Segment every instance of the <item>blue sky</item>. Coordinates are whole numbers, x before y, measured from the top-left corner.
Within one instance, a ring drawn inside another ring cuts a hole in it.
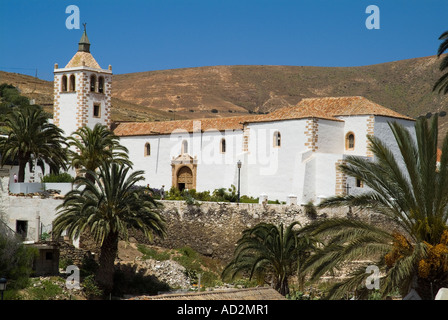
[[[220,65],[285,65],[308,66],[360,66],[426,56],[435,55],[440,42],[437,37],[448,28],[447,18],[448,0],[387,0],[383,1],[345,0],[131,0],[124,1],[110,0],[77,1],[73,0],[0,0],[0,70],[35,75],[36,69],[39,78],[51,81],[54,62],[63,67],[76,52],[82,29],[66,29],[66,20],[70,15],[65,12],[68,5],[76,5],[80,11],[80,22],[87,22],[87,31],[91,44],[91,52],[103,69],[112,64],[114,74],[192,67]],[[370,14],[365,12],[368,5],[377,5],[380,11],[380,29],[367,30],[365,23]]]

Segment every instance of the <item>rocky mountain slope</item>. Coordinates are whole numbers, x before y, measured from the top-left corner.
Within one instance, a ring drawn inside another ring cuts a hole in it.
[[[432,91],[432,86],[441,75],[439,68],[441,59],[436,56],[429,56],[374,65],[357,67],[262,66],[218,66],[165,70],[113,75],[112,119],[116,121],[137,121],[232,116],[253,113],[266,113],[285,106],[297,104],[302,98],[330,96],[363,96],[373,101],[403,114],[413,117],[447,110],[448,97],[440,95]],[[6,82],[17,86],[27,95],[51,111],[53,83],[28,76],[0,71],[0,83]],[[443,133],[448,131],[448,119],[442,117],[440,125]]]

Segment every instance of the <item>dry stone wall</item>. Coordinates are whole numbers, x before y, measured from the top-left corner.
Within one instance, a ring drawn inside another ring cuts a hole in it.
[[[154,238],[153,244],[169,248],[177,248],[185,246],[189,246],[201,254],[225,261],[229,261],[232,257],[237,242],[245,229],[250,228],[262,222],[287,225],[298,220],[303,226],[313,220],[308,215],[304,207],[296,205],[254,204],[221,203],[205,202],[198,205],[188,205],[183,201],[163,201],[164,206],[161,212],[167,223],[167,235],[164,239]],[[317,214],[317,219],[333,216],[345,217],[348,213],[348,208],[319,210]],[[138,232],[132,235],[140,242],[150,243]],[[360,214],[368,215],[365,213],[355,213]]]
[[[188,246],[202,254],[210,257],[219,259],[225,262],[231,259],[237,242],[241,237],[244,230],[252,227],[261,222],[288,225],[296,220],[304,225],[312,221],[305,208],[298,205],[228,203],[206,202],[189,205],[184,201],[165,201],[159,202],[163,205],[159,210],[166,221],[167,229],[167,236],[163,239],[155,237],[151,243],[139,232],[129,232],[140,243],[152,244],[174,249]],[[42,224],[51,227],[51,223],[56,215],[56,207],[63,201],[54,199],[39,199],[9,196],[4,193],[0,193],[3,198],[1,202],[2,219],[14,230],[16,219],[29,220],[30,238],[34,239],[32,232],[38,211]],[[386,223],[368,211],[354,211],[350,213],[348,208],[339,208],[337,209],[323,209],[317,210],[317,219],[336,216],[343,217],[350,215],[379,223],[386,227]],[[100,249],[91,237],[81,237],[80,248],[98,255]]]

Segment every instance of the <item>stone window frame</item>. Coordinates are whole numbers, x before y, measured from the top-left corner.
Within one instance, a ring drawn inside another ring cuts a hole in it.
[[[104,92],[105,82],[105,78],[103,76],[99,76],[98,79],[98,85],[97,92],[103,94]]]
[[[73,74],[72,73],[69,77],[69,92],[76,92],[76,76]]]
[[[356,187],[361,188],[363,188],[363,181],[361,179],[357,178],[356,179]]]
[[[63,74],[65,75],[62,75],[61,80],[61,86],[60,91],[63,92],[68,92],[68,79],[67,75]]]
[[[97,103],[94,103],[93,108],[93,117],[96,118],[101,118],[101,104]],[[96,115],[96,108],[97,107],[98,112]]]
[[[345,149],[350,151],[355,149],[355,141],[356,141],[354,132],[350,131],[346,134],[345,139]],[[353,140],[351,145],[350,136],[353,136]]]
[[[149,157],[151,154],[151,146],[149,142],[146,142],[145,145],[144,151],[144,155],[145,157]]]
[[[95,74],[92,74],[90,77],[90,92],[97,92],[97,84],[96,82],[97,78]]]
[[[273,147],[276,148],[280,148],[281,146],[281,134],[278,130],[274,132],[273,137]]]
[[[227,147],[226,143],[226,139],[224,138],[223,137],[220,141],[220,151],[222,154],[226,153],[226,147]]]

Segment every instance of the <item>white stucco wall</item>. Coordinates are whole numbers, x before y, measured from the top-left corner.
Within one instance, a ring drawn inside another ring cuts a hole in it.
[[[223,187],[228,188],[233,184],[237,187],[237,160],[243,158],[241,149],[242,141],[242,130],[229,130],[224,132],[214,131],[208,131],[201,133],[197,133],[175,132],[169,135],[158,135],[123,137],[120,138],[120,143],[129,149],[129,156],[134,165],[134,170],[144,170],[144,185],[149,184],[150,187],[159,189],[163,185],[165,185],[165,191],[170,189],[172,182],[172,169],[171,164],[172,160],[181,154],[181,146],[183,141],[187,141],[188,145],[188,154],[197,160],[197,171],[196,190],[201,191],[212,190]],[[220,153],[220,145],[222,137],[226,139],[226,153]],[[145,147],[146,143],[150,143],[151,153],[149,156],[145,156]]]
[[[268,122],[252,123],[247,126],[250,129],[249,150],[244,168],[244,186],[243,193],[255,197],[266,194],[269,200],[273,200],[286,201],[287,195],[299,195],[303,187],[302,153],[306,152],[309,148],[305,146],[306,138],[304,134],[306,127],[306,119],[294,120]],[[279,131],[281,135],[281,147],[273,147],[273,136],[276,131]]]
[[[319,153],[336,153],[340,154],[343,153],[344,147],[344,130],[346,125],[345,122],[339,121],[334,121],[322,119],[318,119],[318,138],[317,145]]]
[[[416,141],[415,128],[415,121],[413,121],[402,119],[398,119],[380,116],[375,116],[374,135],[379,138],[383,141],[390,145],[395,155],[400,153],[399,149],[392,132],[389,125],[390,122],[396,122],[402,125],[411,132],[415,142]]]
[[[194,151],[194,155],[196,155],[198,160],[197,175],[197,191],[213,190],[219,188],[229,188],[233,185],[238,188],[238,171],[237,164],[238,160],[242,161],[244,167],[244,155],[242,151],[242,130],[215,131],[211,130],[203,133],[201,143],[195,144],[196,149]],[[223,138],[226,142],[226,153],[221,153],[221,141]],[[241,175],[244,170],[242,166]]]
[[[64,131],[65,136],[69,136],[73,132],[77,130],[76,124],[77,110],[77,96],[76,92],[65,92],[60,94],[59,102],[60,108],[60,112],[59,123],[58,127]]]
[[[164,184],[166,191],[171,185],[171,168],[170,164],[171,160],[170,153],[171,145],[169,137],[170,136],[165,135],[143,136],[121,137],[119,142],[129,150],[129,157],[133,163],[133,170],[144,170],[145,181],[141,184],[148,184],[153,188],[159,188]],[[145,157],[144,152],[145,144],[150,142],[151,150],[151,155]]]
[[[318,153],[314,156],[316,157],[315,194],[315,203],[317,203],[321,200],[335,195],[336,183],[336,165],[337,161],[343,158],[342,154]]]
[[[341,142],[344,153],[348,155],[352,155],[367,156],[367,136],[368,132],[367,127],[367,123],[370,116],[368,115],[361,115],[357,116],[341,116],[336,118],[343,120],[345,123],[343,135],[343,138]],[[345,147],[345,137],[349,132],[353,132],[355,137],[355,145],[353,150],[347,150]]]

